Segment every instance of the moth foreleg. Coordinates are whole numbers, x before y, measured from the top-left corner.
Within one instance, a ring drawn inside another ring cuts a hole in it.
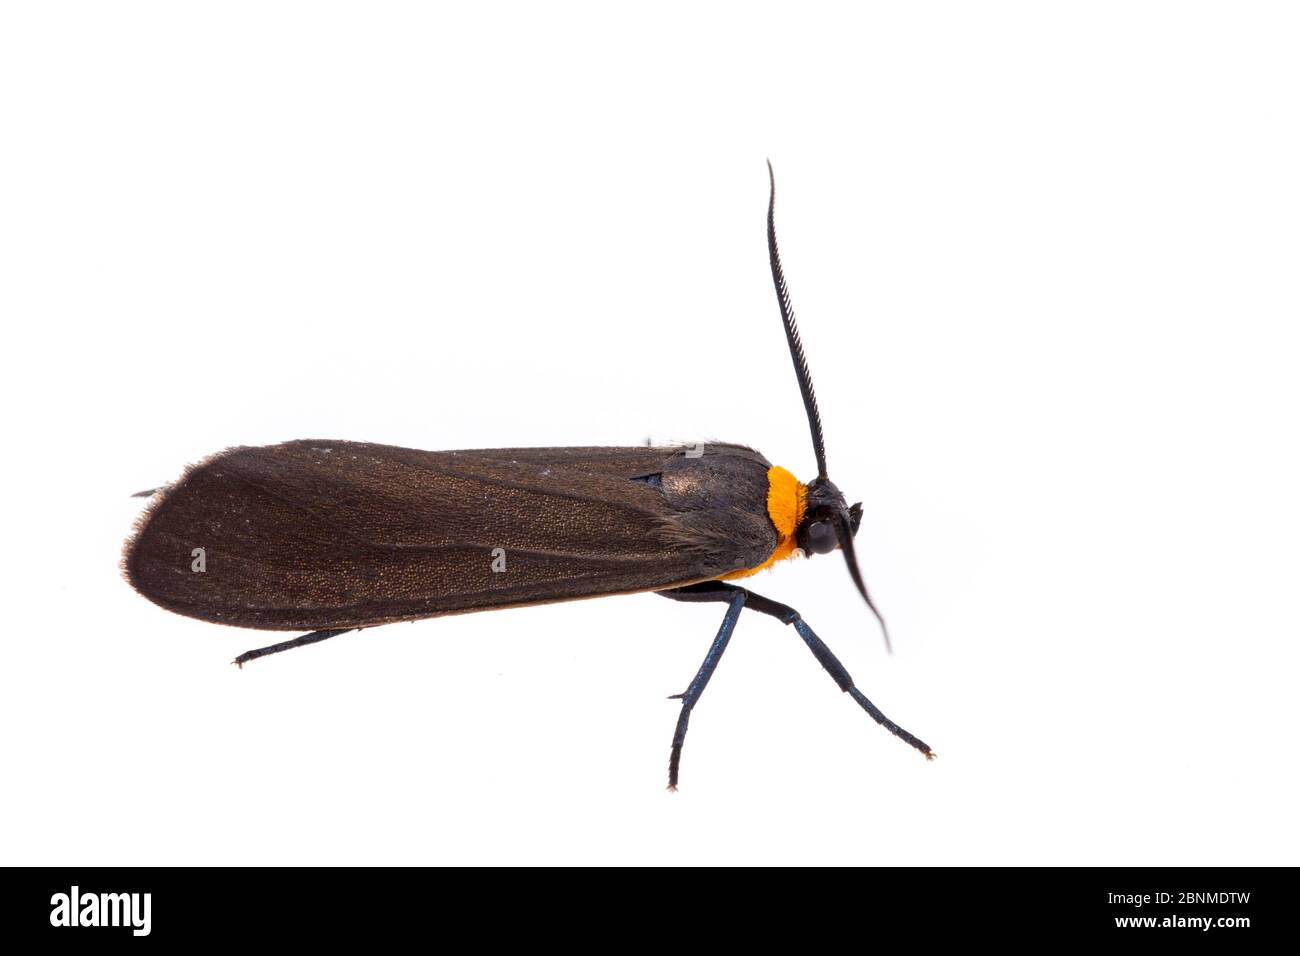
[[[675,600],[692,602],[735,601],[734,595],[740,593],[746,596],[741,606],[776,618],[783,623],[793,626],[818,661],[842,690],[850,695],[855,702],[881,726],[931,759],[936,756],[928,745],[884,715],[855,685],[846,668],[793,608],[725,582],[710,581],[658,593]]]

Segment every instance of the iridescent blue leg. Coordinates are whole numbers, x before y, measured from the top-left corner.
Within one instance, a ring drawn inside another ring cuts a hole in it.
[[[681,708],[673,738],[670,757],[668,790],[677,790],[681,754],[691,711],[706,687],[726,648],[748,595],[743,589],[735,589],[734,593],[712,599],[729,601],[729,606],[719,630],[700,668],[686,691],[671,698],[681,700]],[[680,600],[698,600],[693,597],[678,596],[688,589],[677,589],[672,591],[658,592],[665,596]]]
[[[818,661],[842,690],[850,695],[855,702],[881,726],[931,759],[936,755],[927,744],[889,719],[858,689],[844,666],[794,609],[726,582],[710,581],[658,593],[675,600],[691,602],[730,602],[732,607],[728,614],[745,607],[776,618],[786,624],[793,626]]]
[[[343,628],[335,629],[318,630],[296,638],[242,653],[232,662],[242,668],[244,664],[251,660],[325,640],[361,628]]]

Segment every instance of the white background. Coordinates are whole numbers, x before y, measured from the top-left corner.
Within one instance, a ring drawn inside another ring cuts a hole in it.
[[[0,299],[5,329],[5,608],[0,686],[0,853],[5,864],[415,863],[1296,864],[1295,738],[1300,525],[1296,366],[1300,237],[1297,18],[1288,4],[479,4],[470,12],[426,4],[13,4],[0,16]],[[640,443],[647,436],[748,442],[807,480],[815,470],[768,274],[763,232],[769,156],[778,176],[781,245],[825,420],[831,476],[866,510],[858,542],[867,578],[895,633],[891,659],[837,556],[784,565],[753,580],[755,590],[798,607],[879,705],[939,751],[930,764],[873,725],[829,680],[789,627],[748,614],[693,719],[677,795],[663,790],[676,705],[724,611],[638,596],[389,626],[235,669],[233,655],[278,638],[168,615],[124,585],[116,561],[141,502],[129,498],[221,447],[317,436],[435,448]]]

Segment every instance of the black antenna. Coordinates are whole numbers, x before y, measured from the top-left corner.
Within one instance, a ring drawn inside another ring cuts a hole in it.
[[[768,160],[771,189],[768,216],[768,240],[771,268],[786,334],[807,414],[819,471],[819,479],[829,483],[826,464],[821,420],[805,355],[790,301],[788,289],[780,260],[775,231],[774,211],[775,207],[775,181],[771,162]],[[848,508],[833,516],[833,526],[852,579],[857,589],[880,624],[887,650],[892,654],[892,644],[886,623],[869,594],[859,568],[853,544],[853,527]]]
[[[775,203],[775,182],[771,163],[768,159],[768,164],[771,187],[767,226],[771,269],[786,335],[807,414],[818,468],[818,476],[828,478],[821,421],[806,358],[790,301],[789,294],[779,255],[775,231],[774,213]]]
[[[835,531],[853,581],[867,605],[879,623],[888,653],[892,655],[892,643],[886,622],[868,592],[858,564],[853,543],[853,532],[850,518],[847,512],[840,512],[834,516]]]

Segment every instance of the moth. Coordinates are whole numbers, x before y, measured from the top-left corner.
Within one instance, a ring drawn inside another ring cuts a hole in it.
[[[676,601],[725,604],[724,619],[696,675],[683,693],[670,751],[668,787],[676,790],[688,720],[727,646],[741,612],[749,609],[790,625],[839,687],[884,728],[931,759],[931,747],[886,717],[856,686],[845,668],[796,610],[734,583],[787,558],[842,552],[851,580],[890,640],[861,574],[853,547],[863,505],[850,504],[828,475],[821,420],[778,251],[775,227],[775,183],[769,162],[768,248],[779,309],[811,433],[818,474],[807,484],[743,444],[426,451],[347,441],[302,440],[267,446],[230,448],[201,461],[171,485],[140,494],[152,498],[124,549],[122,567],[127,580],[143,597],[168,610],[212,623],[305,634],[238,655],[236,664],[379,625],[467,612],[650,591]]]

